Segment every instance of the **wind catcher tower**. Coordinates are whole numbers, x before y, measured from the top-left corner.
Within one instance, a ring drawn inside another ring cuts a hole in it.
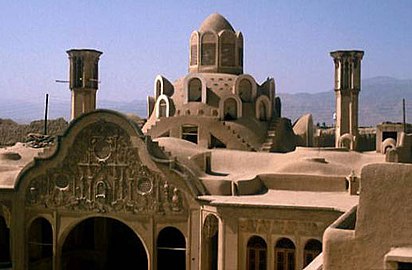
[[[335,147],[347,147],[352,150],[356,150],[356,142],[358,135],[358,97],[361,87],[361,63],[364,53],[363,51],[353,50],[342,50],[329,53],[333,58],[335,66],[335,83],[336,105],[336,116],[335,139]]]
[[[102,52],[96,50],[86,49],[74,49],[66,51],[68,52],[70,64],[70,78],[69,82],[71,93],[71,121],[82,114],[92,111],[96,109],[96,92],[98,88],[98,64],[99,58]]]

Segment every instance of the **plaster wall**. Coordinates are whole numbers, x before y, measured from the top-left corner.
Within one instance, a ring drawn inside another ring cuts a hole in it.
[[[384,260],[384,256],[394,247],[410,246],[412,243],[412,198],[410,195],[412,192],[412,165],[408,164],[391,164],[374,164],[364,167],[361,174],[362,181],[359,205],[357,212],[356,225],[354,229],[349,229],[330,228],[325,232],[324,241],[324,269],[361,269],[384,269],[385,265]]]

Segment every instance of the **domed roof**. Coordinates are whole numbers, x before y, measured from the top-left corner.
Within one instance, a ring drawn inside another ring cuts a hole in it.
[[[233,28],[229,22],[221,15],[217,13],[213,13],[206,18],[201,25],[199,29],[199,32],[205,32],[210,31],[218,33],[223,30],[229,30],[233,32],[235,32]]]

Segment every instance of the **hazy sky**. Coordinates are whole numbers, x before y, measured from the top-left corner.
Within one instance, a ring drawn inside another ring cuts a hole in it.
[[[318,92],[333,89],[333,64],[328,52],[340,49],[360,49],[365,51],[362,69],[363,78],[383,75],[403,79],[412,78],[412,69],[409,63],[412,59],[412,0],[385,1],[373,0],[353,1],[333,0],[315,1],[272,0],[262,1],[224,1],[190,0],[140,1],[60,1],[56,0],[6,1],[0,0],[0,98],[43,100],[46,92],[54,99],[70,99],[69,85],[55,83],[56,79],[68,80],[68,62],[66,50],[73,48],[93,48],[103,51],[100,63],[100,88],[98,94],[99,99],[125,100],[144,99],[153,93],[153,82],[156,74],[162,74],[172,81],[187,74],[189,37],[192,31],[198,29],[202,21],[211,13],[218,12],[228,19],[236,31],[241,31],[245,37],[244,70],[261,82],[268,77],[275,77],[277,92]]]

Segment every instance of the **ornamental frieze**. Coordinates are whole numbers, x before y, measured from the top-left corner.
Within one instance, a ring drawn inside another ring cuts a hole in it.
[[[290,235],[294,234],[305,235],[322,234],[328,225],[323,223],[317,222],[313,222],[290,220],[276,220],[254,219],[243,219],[239,221],[239,231],[244,232],[252,233],[275,234],[286,234]]]
[[[26,205],[31,207],[56,208],[75,210],[94,211],[102,213],[113,212],[158,214],[173,213],[181,213],[184,208],[184,200],[181,191],[164,179],[159,173],[152,171],[141,162],[137,149],[132,146],[129,135],[116,124],[100,121],[85,128],[76,138],[66,157],[58,166],[48,169],[45,174],[31,180],[26,191]]]

